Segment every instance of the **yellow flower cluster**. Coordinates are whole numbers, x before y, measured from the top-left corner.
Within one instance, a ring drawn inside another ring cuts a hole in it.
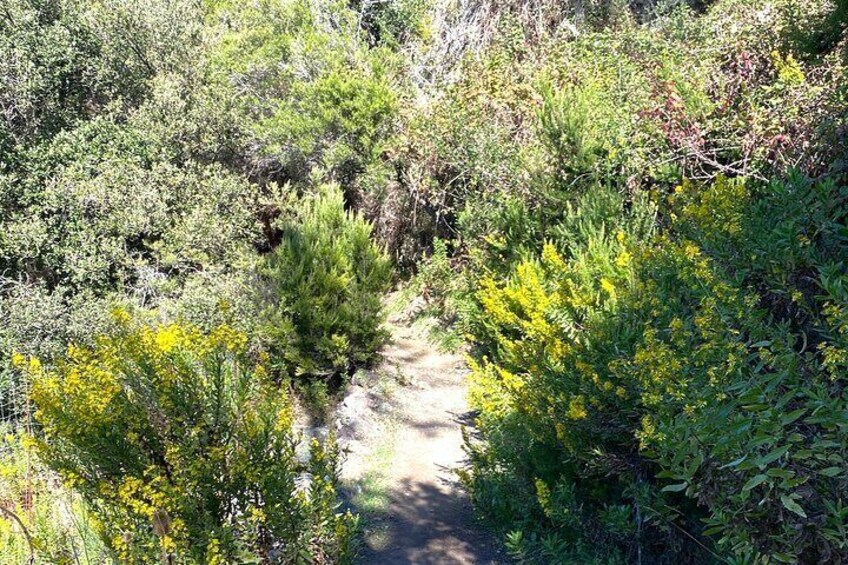
[[[777,72],[779,83],[788,86],[797,86],[803,84],[806,78],[800,65],[791,53],[784,56],[779,51],[772,51],[771,58],[773,64]]]
[[[142,350],[161,356],[167,356],[179,350],[196,355],[205,355],[217,349],[221,349],[236,353],[244,352],[248,341],[247,335],[227,325],[218,326],[209,333],[205,333],[195,326],[180,324],[170,324],[161,326],[142,328],[139,332]]]
[[[481,303],[488,314],[496,323],[506,327],[514,327],[534,340],[547,343],[554,337],[555,329],[546,318],[549,309],[557,304],[559,296],[548,292],[542,281],[543,274],[539,265],[526,261],[517,268],[516,283],[502,287],[489,278],[483,279],[478,295]],[[508,340],[504,340],[504,345],[509,346]]]
[[[236,353],[243,352],[247,343],[247,335],[228,326],[220,326],[207,335],[194,326],[173,324],[152,328],[131,329],[129,315],[120,310],[115,313],[116,319],[127,329],[123,333],[98,339],[96,349],[91,349],[69,346],[65,360],[54,371],[44,371],[38,358],[15,354],[12,359],[16,366],[27,371],[32,378],[31,397],[36,408],[36,416],[43,424],[48,434],[54,431],[53,424],[65,426],[65,434],[91,426],[98,427],[107,426],[112,416],[114,400],[123,393],[123,371],[130,369],[133,364],[148,363],[156,370],[155,375],[162,383],[172,385],[187,375],[170,361],[170,356],[180,351],[201,356],[218,349]],[[64,418],[67,408],[71,407],[81,418]]]
[[[742,224],[746,209],[750,206],[751,198],[744,181],[719,176],[713,184],[707,187],[698,186],[687,181],[684,185],[683,193],[689,202],[683,206],[683,213],[680,221],[690,223],[712,236],[720,233],[730,237],[738,237],[742,232]]]
[[[44,370],[38,360],[15,353],[13,362],[32,376],[32,399],[44,433],[35,443],[40,454],[70,485],[97,501],[104,514],[104,537],[123,563],[147,562],[138,557],[167,552],[185,554],[208,524],[197,518],[196,501],[189,499],[199,490],[213,488],[218,481],[262,486],[269,468],[287,469],[293,462],[273,451],[291,439],[293,416],[287,397],[265,378],[264,355],[254,362],[247,355],[247,335],[225,324],[207,332],[186,324],[165,324],[155,327],[136,326],[129,317],[117,312],[119,331],[98,338],[95,347],[69,347],[65,358],[54,367]],[[205,547],[207,563],[231,563],[233,551],[229,540],[213,538]],[[246,506],[245,513],[258,529],[277,517],[280,511]],[[312,504],[311,499],[291,504]],[[256,374],[245,373],[256,366]]]
[[[472,362],[472,401],[488,415],[504,414],[516,410],[537,421],[554,420],[556,436],[565,447],[572,444],[569,423],[588,419],[591,413],[602,404],[600,397],[623,400],[629,397],[626,389],[610,379],[602,379],[594,368],[582,361],[579,336],[586,319],[602,309],[614,308],[616,302],[627,287],[626,282],[634,266],[626,235],[619,231],[612,242],[600,244],[597,253],[606,253],[612,270],[606,269],[603,274],[585,269],[594,258],[578,257],[567,262],[553,244],[545,243],[539,261],[526,260],[517,266],[511,279],[500,283],[489,277],[481,281],[478,297],[487,319],[497,330],[494,336],[503,353],[503,364],[494,364],[485,360],[480,364]],[[562,383],[554,384],[546,380],[561,372],[569,377],[558,377],[574,384],[562,391]]]

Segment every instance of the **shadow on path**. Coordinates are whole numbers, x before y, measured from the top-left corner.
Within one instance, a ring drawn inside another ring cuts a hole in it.
[[[385,511],[364,515],[366,534],[358,563],[394,565],[410,564],[433,565],[473,564],[486,565],[504,562],[494,549],[489,535],[481,531],[474,522],[473,513],[468,497],[449,484],[434,484],[430,482],[417,482],[405,479],[388,494],[388,507]]]
[[[462,433],[463,426],[473,434],[474,415],[470,413],[466,402],[468,370],[461,355],[437,351],[421,333],[408,326],[392,325],[393,342],[383,350],[383,365],[362,378],[357,396],[344,402],[346,424],[340,431],[348,456],[344,464],[343,479],[351,494],[351,507],[361,515],[363,535],[359,562],[363,565],[490,565],[508,562],[499,554],[496,538],[476,521],[468,495],[458,483],[456,470],[466,464]],[[388,387],[378,385],[390,374],[396,384]],[[371,394],[380,390],[391,391],[382,396]]]

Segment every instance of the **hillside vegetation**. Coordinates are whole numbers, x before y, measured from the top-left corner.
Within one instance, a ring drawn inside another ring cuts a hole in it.
[[[340,455],[333,438],[308,442],[294,430],[301,407],[329,404],[352,373],[375,362],[385,341],[383,295],[395,284],[418,296],[438,342],[467,350],[475,428],[465,435],[470,464],[460,474],[478,513],[518,563],[846,563],[848,555],[848,2],[773,0],[388,0],[0,0],[0,563],[71,564],[350,563],[357,553],[357,518],[341,506],[337,483]]]

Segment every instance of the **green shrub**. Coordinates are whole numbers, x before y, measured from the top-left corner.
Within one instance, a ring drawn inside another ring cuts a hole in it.
[[[844,368],[847,360],[844,262],[848,246],[841,220],[848,205],[848,190],[831,182],[813,183],[797,178],[749,189],[743,182],[719,178],[713,185],[683,184],[662,211],[671,221],[660,234],[651,235],[638,208],[593,214],[602,198],[586,196],[570,215],[581,230],[567,229],[563,255],[548,243],[539,259],[523,261],[506,280],[483,279],[478,295],[482,310],[475,327],[478,347],[485,356],[474,367],[473,397],[486,443],[472,446],[473,472],[467,477],[476,503],[502,524],[537,529],[572,548],[588,540],[603,550],[663,559],[709,560],[712,552],[745,562],[821,562],[846,556],[844,493],[846,476]]]
[[[10,425],[0,425],[0,497],[4,501],[0,513],[0,563],[8,564],[31,563],[35,565],[102,565],[106,550],[96,532],[96,520],[79,495],[57,485],[55,475],[46,470],[34,453],[28,435],[22,430],[15,433]]]
[[[335,448],[313,443],[308,461],[299,462],[295,453],[299,438],[292,430],[292,411],[285,394],[272,384],[263,366],[248,357],[246,336],[224,325],[207,334],[187,324],[136,328],[125,314],[119,314],[123,330],[100,338],[94,348],[71,348],[55,370],[43,370],[37,359],[15,359],[32,373],[35,417],[42,427],[37,442],[39,456],[82,496],[98,517],[102,538],[118,559],[127,563],[154,563],[168,555],[182,563],[213,564],[257,560],[283,563],[338,562],[347,559],[353,524],[351,516],[337,513]]]
[[[613,32],[542,36],[537,47],[528,40],[534,30],[502,33],[432,108],[433,200],[443,218],[456,211],[460,257],[479,290],[464,310],[476,354],[473,392],[483,444],[470,439],[473,472],[465,476],[479,510],[506,532],[517,557],[539,563],[604,560],[711,561],[711,551],[732,562],[821,561],[844,558],[843,429],[834,416],[846,403],[837,374],[844,363],[840,297],[844,276],[844,190],[828,182],[806,183],[789,172],[799,166],[814,179],[843,171],[845,158],[838,126],[845,112],[844,62],[834,50],[813,61],[793,50],[793,33],[840,11],[833,3],[750,2],[726,0],[697,16],[687,9],[672,10],[645,27],[622,22]],[[508,140],[509,156],[480,142],[492,139]],[[725,177],[749,177],[749,185]],[[672,203],[665,198],[680,183]],[[482,125],[469,117],[485,115]],[[789,181],[768,183],[776,175]]]
[[[797,177],[750,190],[740,183],[721,181],[704,189],[686,183],[673,204],[679,243],[647,255],[642,296],[654,296],[639,314],[650,319],[655,332],[646,331],[636,349],[631,370],[639,381],[656,372],[657,363],[679,367],[679,385],[649,403],[650,420],[644,420],[640,436],[644,453],[662,465],[661,476],[675,482],[666,489],[679,490],[710,510],[706,532],[717,537],[720,548],[734,555],[763,560],[814,562],[844,559],[848,551],[844,494],[847,483],[844,414],[848,404],[844,391],[846,351],[845,310],[846,304],[844,260],[848,247],[841,219],[848,208],[848,190],[830,181],[815,183]]]
[[[21,0],[11,0],[4,4],[4,16],[0,24],[0,107],[4,108],[3,118],[0,122],[0,140],[7,136],[12,143],[26,146],[49,137],[79,119],[88,117],[91,107],[109,91],[97,81],[98,69],[103,62],[99,54],[101,43],[85,20],[82,12],[74,3],[55,0],[36,2]],[[7,149],[4,144],[0,141],[0,148]]]
[[[563,226],[566,238],[559,251],[552,242],[545,245],[541,258],[526,258],[506,276],[483,276],[476,296],[480,309],[470,324],[479,361],[472,364],[471,402],[481,412],[476,420],[486,442],[470,444],[472,471],[466,478],[476,505],[501,528],[524,530],[522,550],[536,562],[568,563],[580,556],[589,562],[598,558],[622,559],[643,543],[646,559],[658,559],[662,552],[652,553],[666,536],[639,523],[634,499],[642,487],[643,463],[632,448],[635,441],[630,430],[638,424],[633,395],[626,382],[607,377],[597,369],[620,348],[625,350],[634,336],[619,332],[613,323],[621,298],[633,275],[632,243],[645,236],[641,228],[652,207],[646,202],[626,213],[622,197],[599,187],[580,198],[571,212],[572,226]],[[628,504],[627,519],[622,523],[619,506]],[[617,212],[608,216],[597,211]]]
[[[226,300],[233,306],[229,320],[248,327],[255,316],[242,304],[250,301],[247,275],[263,237],[256,215],[257,187],[219,165],[187,161],[175,166],[177,150],[153,137],[142,127],[123,123],[118,114],[98,117],[57,135],[27,153],[28,176],[8,175],[0,185],[0,207],[5,215],[0,239],[0,268],[3,272],[0,306],[2,353],[4,364],[12,350],[35,354],[49,363],[72,341],[83,342],[102,329],[111,303],[131,304],[147,308],[165,305],[165,310],[201,324],[220,318],[218,306]],[[202,294],[192,290],[203,284]]]
[[[249,137],[250,146],[245,157],[252,166],[251,176],[283,182],[306,183],[313,167],[320,164],[327,172],[327,178],[349,188],[370,163],[378,158],[385,138],[391,133],[399,97],[392,87],[391,76],[393,54],[386,48],[368,49],[357,27],[357,14],[342,2],[331,0],[318,2],[265,0],[255,5],[221,1],[209,2],[209,20],[217,22],[216,33],[208,48],[210,79],[217,90],[233,93],[235,114]]]
[[[338,373],[372,360],[387,335],[380,326],[383,319],[381,297],[388,287],[391,275],[390,265],[383,251],[370,239],[371,225],[357,214],[345,211],[341,190],[335,186],[324,186],[317,193],[305,196],[292,206],[289,216],[282,221],[282,240],[262,267],[264,315],[261,328],[276,361],[287,374],[325,375]]]
[[[4,16],[0,22],[0,105],[4,110],[0,125],[0,148],[4,149],[4,164],[9,166],[5,149],[22,149],[30,147],[99,114],[114,101],[127,110],[140,104],[149,93],[149,81],[159,72],[179,72],[193,67],[200,35],[198,29],[203,20],[198,3],[189,1],[161,2],[115,2],[108,0],[91,6],[75,0],[10,0],[4,3]]]

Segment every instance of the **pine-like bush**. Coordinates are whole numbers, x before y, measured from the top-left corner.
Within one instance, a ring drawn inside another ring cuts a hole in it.
[[[390,264],[384,252],[371,241],[371,225],[357,214],[346,211],[340,188],[326,185],[315,194],[305,197],[294,205],[289,218],[283,222],[281,243],[267,259],[262,272],[265,283],[265,302],[263,330],[276,362],[287,374],[330,375],[372,360],[387,335],[380,327],[383,319],[381,298],[390,281]]]

